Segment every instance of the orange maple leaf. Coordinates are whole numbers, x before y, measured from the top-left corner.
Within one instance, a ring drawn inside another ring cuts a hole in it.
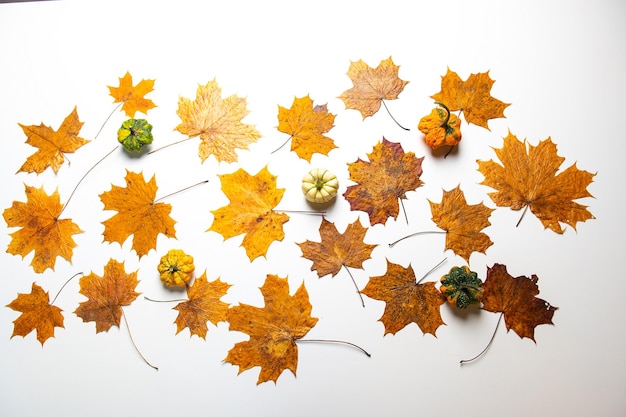
[[[540,293],[537,284],[538,278],[535,274],[529,278],[524,276],[514,277],[508,273],[505,265],[496,264],[487,270],[487,277],[483,285],[482,308],[487,311],[503,313],[505,323],[507,331],[512,330],[522,338],[527,337],[534,341],[534,330],[537,325],[544,324],[551,324],[554,313],[558,308],[535,296]]]
[[[316,270],[320,278],[328,274],[336,275],[340,271],[342,266],[345,267],[362,268],[363,261],[370,259],[371,252],[377,245],[366,244],[363,241],[367,229],[362,226],[358,221],[348,225],[344,233],[340,234],[337,230],[334,224],[323,218],[319,229],[321,242],[306,241],[298,244],[302,251],[304,257],[314,262],[310,270]]]
[[[131,304],[139,294],[135,290],[138,283],[137,272],[125,273],[124,262],[120,263],[114,259],[110,259],[104,268],[104,272],[102,277],[92,273],[81,278],[79,282],[80,288],[80,293],[89,299],[80,303],[74,313],[85,322],[96,322],[96,333],[107,331],[114,325],[119,327],[122,314],[122,307]]]
[[[471,74],[466,81],[462,81],[456,72],[452,71],[448,68],[446,75],[442,77],[441,87],[441,91],[431,97],[436,101],[446,105],[450,111],[462,111],[467,123],[471,123],[489,129],[487,121],[494,118],[504,118],[504,109],[510,105],[499,100],[491,96],[491,88],[494,82],[489,76],[489,72],[475,74]]]
[[[60,256],[71,262],[73,249],[76,245],[72,236],[83,231],[70,219],[59,219],[63,209],[57,190],[51,195],[47,195],[43,188],[37,188],[25,185],[26,203],[14,201],[11,207],[4,210],[3,215],[8,227],[21,227],[16,232],[10,233],[12,238],[6,252],[16,255],[26,256],[34,250],[34,256],[30,264],[36,273],[42,273],[48,268],[54,269],[56,258]]]
[[[592,196],[585,188],[592,182],[595,175],[578,169],[575,163],[562,172],[556,174],[565,158],[558,156],[555,144],[548,138],[536,146],[528,145],[527,153],[526,141],[522,142],[510,133],[504,138],[503,148],[494,150],[501,164],[493,161],[478,161],[479,170],[486,178],[480,183],[498,190],[488,194],[497,206],[510,207],[514,210],[529,209],[540,220],[544,227],[560,234],[565,230],[559,223],[564,223],[576,229],[576,223],[595,218],[584,206],[572,200]]]
[[[485,253],[486,249],[493,244],[489,236],[480,231],[491,224],[488,219],[493,210],[481,203],[473,205],[468,205],[459,186],[450,191],[444,191],[441,203],[437,204],[429,201],[432,214],[432,219],[438,227],[446,231],[446,243],[445,250],[450,249],[456,254],[463,257],[468,263],[471,253],[476,252]]]
[[[314,107],[312,99],[308,95],[301,98],[295,98],[290,109],[279,106],[279,112],[278,117],[279,123],[278,130],[289,135],[292,141],[291,148],[299,157],[305,159],[310,162],[313,153],[318,153],[326,155],[333,149],[337,147],[332,139],[323,134],[327,132],[333,127],[335,116],[327,111],[327,105],[318,105]]]
[[[135,173],[127,170],[126,180],[126,187],[112,186],[111,190],[100,194],[100,198],[104,205],[104,210],[113,210],[119,212],[104,222],[105,229],[103,234],[105,242],[118,242],[121,246],[129,236],[133,235],[132,247],[140,258],[147,254],[151,249],[155,249],[158,235],[163,234],[168,237],[175,238],[175,222],[169,215],[171,211],[171,205],[155,201],[157,188],[155,175],[147,183],[141,173]]]
[[[387,60],[382,60],[376,68],[371,68],[363,61],[351,62],[347,75],[349,76],[353,83],[353,87],[343,92],[339,97],[345,104],[347,108],[359,110],[363,118],[374,115],[379,109],[384,100],[390,100],[397,99],[399,95],[403,90],[408,81],[401,80],[398,75],[399,67],[394,64],[390,56]]]
[[[219,322],[226,321],[226,316],[229,305],[220,300],[226,293],[231,286],[218,279],[208,283],[205,271],[201,276],[196,278],[191,286],[187,286],[187,295],[189,300],[180,303],[173,308],[179,312],[175,322],[177,326],[176,334],[180,333],[186,326],[190,331],[190,337],[194,334],[204,339],[208,330],[207,323],[210,320],[215,326]]]
[[[239,373],[257,366],[262,367],[256,385],[270,380],[276,382],[283,370],[288,369],[295,375],[298,361],[298,349],[296,341],[306,335],[313,326],[317,323],[318,319],[311,316],[312,307],[309,301],[308,294],[303,283],[298,289],[293,296],[290,296],[288,281],[273,275],[268,275],[261,289],[265,304],[263,308],[242,304],[228,309],[227,317],[231,330],[243,332],[250,336],[249,341],[237,342],[224,360],[239,367]]]
[[[201,140],[199,147],[199,155],[203,163],[210,155],[214,155],[218,162],[236,162],[238,158],[235,149],[248,149],[248,145],[258,140],[261,136],[254,125],[247,124],[240,122],[249,112],[246,106],[246,99],[232,95],[224,99],[221,98],[221,89],[214,79],[203,86],[198,85],[195,101],[183,97],[179,98],[177,114],[183,121],[175,129],[191,138],[199,136]]]
[[[214,231],[220,234],[226,239],[243,234],[245,235],[241,244],[245,249],[248,256],[251,261],[260,256],[265,256],[270,245],[275,240],[280,241],[285,237],[282,225],[290,219],[287,214],[274,211],[275,206],[281,201],[285,190],[276,188],[276,177],[269,172],[266,165],[260,172],[253,176],[241,169],[231,174],[220,175],[222,190],[229,200],[230,204],[213,211],[214,219],[213,223],[207,231]]]
[[[417,158],[413,152],[405,153],[399,143],[392,143],[383,138],[368,156],[369,161],[364,161],[359,158],[356,162],[348,164],[350,179],[358,184],[347,187],[343,195],[350,204],[351,210],[358,210],[367,212],[372,225],[380,223],[384,224],[390,216],[396,219],[399,212],[399,206],[398,199],[406,198],[405,192],[415,190],[424,183],[420,180],[423,158]]]
[[[14,330],[11,338],[17,335],[24,337],[34,330],[36,330],[37,340],[43,345],[47,339],[54,336],[54,327],[59,327],[64,328],[64,319],[60,308],[50,304],[48,293],[34,282],[30,294],[18,294],[17,298],[7,305],[9,308],[22,313],[14,322]]]
[[[429,333],[434,336],[439,326],[444,324],[440,314],[440,306],[445,302],[445,298],[435,286],[435,282],[417,283],[413,268],[405,268],[399,265],[387,261],[387,272],[382,276],[372,277],[361,293],[373,299],[386,302],[384,313],[379,320],[383,323],[385,330],[385,335],[389,333],[394,334],[411,323],[416,323],[424,334]]]
[[[80,121],[75,107],[71,113],[66,117],[57,131],[42,123],[38,126],[34,125],[27,126],[19,124],[27,137],[26,143],[38,149],[35,153],[29,156],[17,172],[37,173],[38,174],[42,173],[46,168],[51,167],[56,174],[65,160],[65,154],[74,152],[89,141],[78,136],[83,125]]]
[[[122,103],[122,109],[129,118],[133,118],[137,111],[147,114],[147,111],[157,106],[151,100],[143,97],[154,89],[154,80],[147,80],[143,79],[135,86],[133,86],[132,77],[128,71],[123,78],[119,78],[119,87],[108,86],[111,96],[115,99],[113,103]]]

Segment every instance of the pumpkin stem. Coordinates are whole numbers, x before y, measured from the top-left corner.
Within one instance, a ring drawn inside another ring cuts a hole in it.
[[[101,126],[94,138],[94,140],[97,139],[97,138],[110,118],[120,107],[123,103],[124,102],[120,102],[111,112],[105,120],[103,124]]]
[[[383,105],[387,111],[392,120],[401,128],[406,131],[410,131],[410,129],[403,126],[396,120],[389,110],[384,100],[381,99],[381,101]]]
[[[347,266],[343,263],[342,264],[342,265],[348,273],[356,289],[361,301],[362,307],[365,308],[364,300],[360,291],[353,276]]]
[[[50,303],[50,305],[53,305],[59,295],[66,285],[74,278],[79,275],[83,275],[83,273],[82,272],[78,272],[71,277],[63,284],[59,290],[56,295]]]
[[[146,364],[154,369],[158,371],[158,367],[155,366],[149,362],[147,360],[139,350],[133,339],[127,319],[125,315],[124,309],[120,307],[122,312],[122,316],[126,325],[131,342],[137,352]]]
[[[444,104],[440,102],[435,102],[435,104],[436,104],[443,108],[446,112],[446,117],[442,122],[439,127],[443,127],[448,125],[448,123],[450,116],[450,111],[448,107]]]
[[[440,230],[436,231],[426,231],[416,232],[403,237],[391,243],[389,243],[389,247],[391,248],[395,246],[398,243],[408,238],[419,235],[426,234],[447,234],[447,231],[443,231]]]
[[[502,312],[499,317],[496,326],[490,339],[488,343],[485,347],[480,353],[473,357],[469,359],[461,360],[460,363],[462,366],[464,363],[468,363],[473,361],[481,357],[489,348],[493,342],[498,328],[501,320],[503,316],[504,312]]]
[[[153,204],[164,199],[172,196],[179,193],[195,187],[209,182],[209,180],[204,180],[192,185],[191,185],[179,190],[154,200]]]
[[[301,342],[324,343],[334,343],[348,345],[360,350],[362,352],[368,357],[371,357],[371,354],[364,349],[357,345],[353,343],[345,341],[340,340],[326,339],[295,339],[295,342]]]

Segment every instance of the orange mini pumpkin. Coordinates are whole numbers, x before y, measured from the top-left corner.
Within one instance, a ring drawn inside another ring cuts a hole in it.
[[[418,129],[425,134],[424,139],[427,145],[434,149],[444,146],[455,146],[461,141],[461,133],[460,128],[461,120],[455,115],[450,113],[449,109],[443,103],[435,103],[441,106],[432,110],[431,114],[422,118],[418,125]]]

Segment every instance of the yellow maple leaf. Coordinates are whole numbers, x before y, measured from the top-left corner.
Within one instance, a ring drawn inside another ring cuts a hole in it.
[[[100,194],[100,198],[104,205],[104,210],[113,210],[119,212],[102,223],[105,225],[104,240],[108,242],[118,242],[121,246],[129,236],[133,236],[132,247],[140,258],[148,253],[151,249],[155,249],[158,235],[163,234],[168,237],[175,238],[175,222],[169,215],[171,211],[171,205],[161,202],[155,202],[157,188],[155,176],[147,183],[141,173],[135,173],[127,170],[126,180],[126,187],[112,186],[111,190]]]
[[[313,101],[308,95],[301,98],[295,98],[290,109],[279,106],[279,112],[278,117],[279,123],[278,130],[289,135],[292,141],[291,148],[299,157],[305,159],[310,162],[313,153],[317,153],[328,155],[328,152],[337,147],[332,139],[323,134],[329,131],[333,126],[335,115],[328,112],[326,105],[321,105],[313,106]]]
[[[27,137],[26,143],[39,149],[28,158],[18,171],[39,174],[50,166],[56,174],[65,160],[64,154],[71,153],[90,141],[78,136],[83,124],[79,119],[76,106],[71,113],[66,117],[57,131],[43,124],[26,126],[19,124]]]
[[[383,100],[390,100],[397,99],[400,92],[402,92],[408,81],[401,80],[398,75],[399,67],[394,64],[390,56],[388,59],[381,61],[377,68],[372,68],[363,61],[352,62],[347,73],[353,83],[353,87],[345,91],[338,97],[344,101],[347,108],[359,110],[364,119],[375,114],[379,110]]]
[[[231,174],[220,175],[222,190],[229,200],[230,204],[211,212],[215,215],[213,223],[207,231],[214,231],[220,234],[226,239],[243,234],[245,234],[241,245],[245,248],[247,255],[251,261],[260,256],[265,256],[271,243],[276,240],[281,241],[284,237],[283,224],[289,220],[289,216],[285,213],[275,212],[274,209],[282,198],[285,190],[276,188],[276,177],[269,172],[266,165],[260,172],[253,176],[241,169]]]
[[[146,80],[142,79],[136,86],[133,86],[132,77],[128,71],[123,78],[119,78],[119,87],[108,86],[111,96],[115,99],[113,103],[122,103],[122,109],[129,118],[133,118],[137,111],[147,114],[147,111],[157,106],[151,100],[143,97],[154,89],[154,80]]]
[[[48,293],[34,282],[30,294],[18,294],[17,298],[7,305],[9,308],[22,313],[14,322],[14,329],[11,338],[17,335],[21,336],[25,336],[36,329],[37,340],[43,345],[47,339],[54,336],[54,327],[64,327],[64,319],[60,308],[50,304]]]
[[[249,112],[246,105],[246,99],[232,95],[222,100],[221,89],[214,79],[205,85],[198,85],[195,101],[183,97],[179,98],[177,114],[182,121],[175,129],[181,133],[187,135],[191,138],[198,136],[201,140],[199,147],[199,155],[203,163],[210,155],[214,155],[218,162],[236,162],[238,158],[235,149],[248,149],[248,145],[258,140],[262,136],[253,125],[240,122]]]
[[[471,123],[488,129],[487,120],[495,118],[504,118],[504,109],[510,105],[499,100],[491,96],[490,92],[494,81],[489,76],[489,72],[475,74],[471,74],[466,81],[462,81],[457,73],[448,69],[446,75],[442,77],[441,87],[441,91],[435,95],[431,96],[434,100],[447,106],[450,111],[456,111],[461,110],[467,123]]]
[[[7,249],[8,253],[19,255],[23,258],[34,250],[34,254],[31,265],[36,273],[42,273],[48,268],[54,269],[57,256],[61,256],[70,262],[76,244],[71,236],[83,231],[70,219],[59,219],[63,209],[57,190],[51,195],[47,195],[43,188],[37,188],[25,185],[25,190],[27,201],[23,202],[14,201],[10,208],[5,209],[3,215],[8,227],[21,227],[15,232],[11,233],[11,241]]]

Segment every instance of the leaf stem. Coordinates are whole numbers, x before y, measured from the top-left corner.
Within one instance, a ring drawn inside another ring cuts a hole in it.
[[[442,260],[436,265],[423,275],[416,283],[416,285],[421,283],[426,277],[438,268],[444,263],[447,261],[447,258],[445,258]]]
[[[204,180],[186,187],[174,192],[161,197],[154,200],[153,204],[177,194],[185,191],[195,187],[209,182],[209,180]]]
[[[190,301],[187,299],[181,299],[163,300],[158,300],[152,299],[146,296],[144,296],[144,299],[148,301],[160,303],[177,302],[183,302]]]
[[[89,173],[94,169],[103,161],[109,156],[116,150],[118,149],[118,145],[99,160],[83,175],[74,188],[72,192],[59,213],[57,217],[58,218],[59,218],[71,200],[77,190],[79,186]]]
[[[399,201],[402,208],[402,210],[404,214],[405,220],[408,226],[408,223],[409,225],[407,213],[405,208],[404,205],[402,197],[401,199],[400,197]]]
[[[194,138],[195,138],[195,136],[193,137],[189,137],[172,143],[150,151],[146,154],[149,155],[150,155],[156,152],[169,147],[188,141]]]
[[[364,353],[367,357],[371,357],[371,354],[361,347],[353,343],[345,341],[329,339],[295,339],[295,342],[299,342],[322,343],[332,343],[348,345],[357,349]]]
[[[446,234],[449,232],[445,231],[441,231],[440,230],[436,231],[422,231],[413,233],[403,237],[391,243],[389,243],[389,247],[391,248],[395,246],[398,243],[408,238],[424,234]]]
[[[410,129],[403,126],[396,120],[389,110],[384,100],[381,99],[381,101],[383,105],[387,111],[389,115],[396,124],[401,128],[406,131],[410,131]]]
[[[517,228],[519,226],[527,211],[529,206],[527,203],[524,207],[524,209],[516,225]]]
[[[68,283],[74,278],[79,275],[83,275],[83,273],[82,272],[78,272],[68,279],[61,287],[53,299],[50,303],[50,305],[53,305],[56,300],[61,292]]]
[[[363,308],[365,307],[364,300],[360,291],[353,276],[347,266],[343,263],[341,264],[348,273],[356,289],[358,295],[359,295]]]
[[[127,330],[132,344],[137,352],[146,364],[152,368],[158,371],[158,367],[157,367],[153,365],[149,362],[147,360],[139,350],[133,339],[124,310],[121,306],[122,316],[126,325]]]
[[[104,122],[101,126],[94,138],[94,140],[97,139],[97,138],[101,132],[108,121],[112,116],[120,107],[123,103],[124,102],[120,102],[111,112]]]
[[[297,210],[288,210],[274,209],[271,211],[276,212],[289,213],[293,213],[311,215],[317,215],[324,216],[326,213],[326,211],[317,211]]]
[[[293,137],[293,135],[291,135],[285,142],[276,149],[275,150],[270,153],[273,154],[277,152],[285,146]]]
[[[481,357],[489,348],[492,344],[494,340],[495,336],[501,320],[502,320],[504,312],[502,312],[499,317],[496,326],[490,339],[488,343],[485,347],[480,353],[473,357],[469,359],[465,359],[460,361],[460,364],[463,365],[464,363],[468,363],[473,361]]]

